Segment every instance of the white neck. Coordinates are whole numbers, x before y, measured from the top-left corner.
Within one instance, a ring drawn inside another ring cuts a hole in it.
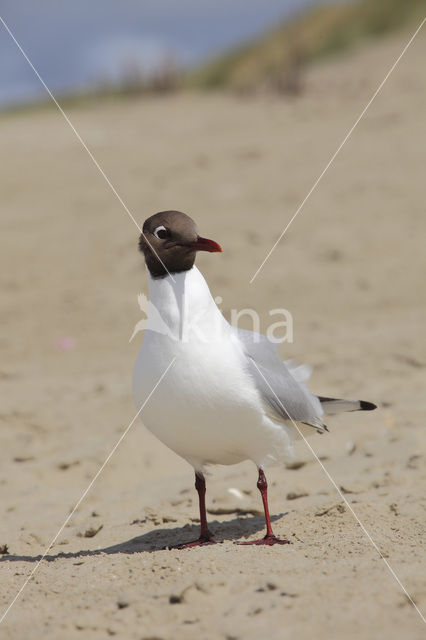
[[[154,278],[148,273],[149,295],[148,318],[147,328],[162,333],[167,332],[169,336],[181,341],[195,338],[208,340],[212,335],[214,331],[221,330],[226,322],[213,299],[206,281],[197,267],[193,266],[190,270],[165,276],[164,278]]]

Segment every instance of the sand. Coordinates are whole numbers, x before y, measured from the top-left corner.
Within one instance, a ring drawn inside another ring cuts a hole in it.
[[[162,549],[196,536],[198,511],[191,467],[148,433],[140,422],[134,424],[42,562],[37,562],[134,416],[130,377],[142,335],[128,341],[141,316],[136,294],[146,291],[146,276],[137,248],[137,229],[54,108],[0,117],[2,181],[1,248],[1,496],[0,542],[9,552],[0,558],[2,611],[8,606],[33,569],[38,568],[0,627],[2,639],[124,638],[141,639],[421,638],[425,631],[422,620],[304,442],[297,449],[298,469],[272,469],[268,474],[275,532],[290,539],[292,545],[265,548],[235,546],[232,541],[259,536],[264,526],[253,463],[210,469],[207,500],[212,531],[223,544],[184,551]],[[114,101],[71,108],[70,117],[139,223],[158,209],[178,208],[194,216],[202,234],[223,244],[223,255],[200,255],[198,263],[228,318],[232,309],[251,307],[259,311],[265,331],[270,309],[286,307],[294,317],[294,343],[282,347],[283,355],[313,364],[312,390],[321,394],[367,399],[381,405],[375,413],[353,413],[329,419],[330,435],[312,437],[309,442],[419,608],[426,611],[424,555],[424,437],[426,349],[423,338],[425,313],[424,174],[425,35],[420,34],[255,281],[248,282],[401,50],[409,34],[401,34],[311,70],[304,96],[292,102],[260,95],[246,99],[210,94]]]

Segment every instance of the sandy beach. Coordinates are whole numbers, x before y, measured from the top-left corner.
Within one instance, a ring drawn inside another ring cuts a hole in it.
[[[201,234],[222,244],[223,254],[198,256],[197,261],[228,319],[232,309],[255,308],[260,314],[262,331],[268,326],[270,309],[286,307],[294,318],[294,343],[281,346],[282,355],[314,365],[310,388],[318,394],[369,400],[380,406],[376,412],[345,414],[328,419],[330,434],[310,438],[311,446],[420,610],[426,612],[425,529],[425,385],[426,379],[425,310],[425,162],[424,128],[426,35],[418,36],[254,282],[250,279],[399,54],[411,34],[403,32],[311,69],[303,96],[292,101],[261,95],[246,98],[205,93],[120,100],[74,106],[66,112],[139,224],[156,211],[173,208],[187,212],[196,220]],[[292,545],[265,548],[234,546],[234,540],[256,537],[264,526],[254,464],[212,468],[207,480],[207,503],[212,531],[223,544],[181,551],[163,549],[198,534],[198,508],[191,467],[161,444],[137,421],[126,435],[0,626],[0,637],[12,640],[125,638],[143,640],[360,639],[421,639],[425,630],[422,619],[304,442],[298,443],[294,468],[269,470],[270,502],[276,534],[291,539]],[[1,472],[0,565],[1,614],[7,608],[133,418],[132,371],[143,333],[128,341],[141,315],[136,294],[148,291],[143,260],[137,250],[138,230],[56,109],[49,108],[0,116],[2,183],[1,245]]]

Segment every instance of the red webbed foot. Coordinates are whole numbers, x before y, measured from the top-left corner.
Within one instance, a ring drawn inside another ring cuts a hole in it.
[[[263,538],[251,541],[236,541],[235,544],[242,545],[264,545],[271,546],[277,544],[283,545],[286,544],[292,544],[289,540],[277,538],[275,535],[270,535],[266,534]]]
[[[218,543],[211,534],[210,534],[200,536],[197,540],[166,547],[166,548],[171,550],[175,549],[180,550],[201,546],[206,546],[215,544],[219,544]]]

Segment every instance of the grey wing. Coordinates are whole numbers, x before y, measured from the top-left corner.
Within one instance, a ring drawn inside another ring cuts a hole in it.
[[[298,365],[293,361],[282,361],[276,344],[272,342],[264,335],[241,329],[236,329],[238,337],[243,346],[247,359],[247,365],[265,404],[276,418],[283,420],[291,420],[309,425],[321,432],[327,429],[321,419],[323,412],[320,401],[308,389],[303,383],[310,375],[311,369],[306,365]]]

